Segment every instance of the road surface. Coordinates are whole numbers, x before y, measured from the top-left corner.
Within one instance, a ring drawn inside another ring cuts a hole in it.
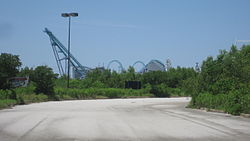
[[[232,116],[225,114],[215,113],[185,108],[191,98],[146,98],[144,99],[120,99],[98,100],[62,101],[64,102],[48,102],[17,106],[11,109],[0,110],[0,140],[3,141],[182,141],[250,141],[250,119],[241,117]]]

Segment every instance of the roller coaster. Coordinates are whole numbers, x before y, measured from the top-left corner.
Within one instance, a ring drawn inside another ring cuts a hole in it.
[[[52,48],[55,58],[58,68],[59,72],[61,76],[66,74],[66,62],[65,64],[65,68],[64,70],[62,62],[63,60],[66,61],[67,59],[67,55],[68,51],[64,45],[55,37],[51,31],[46,28],[45,28],[44,32],[49,36]],[[91,70],[91,68],[81,65],[81,64],[70,52],[70,64],[67,64],[71,66],[72,66],[74,71],[73,72],[74,78],[84,78],[87,72]]]
[[[125,70],[121,62],[117,60],[111,60],[108,64],[107,69],[111,69],[110,66],[111,68],[111,64],[116,63],[120,66],[118,66],[119,68],[119,72],[121,72],[125,71]]]
[[[67,69],[67,65],[70,65],[70,69],[71,67],[73,70],[72,78],[84,78],[88,72],[92,70],[91,68],[84,66],[70,53],[69,57],[71,58],[69,64],[66,63],[68,58],[68,51],[66,47],[61,43],[49,29],[45,28],[44,32],[49,36],[53,52],[57,65],[59,72],[59,73],[61,76],[66,75]],[[142,69],[138,72],[142,73],[150,71],[157,71],[155,70],[165,71],[165,65],[161,62],[158,60],[152,60],[147,64],[146,65],[141,61],[137,61],[131,66],[134,67],[136,66],[134,65],[140,64],[142,65]],[[111,65],[114,63],[118,64],[119,69],[119,73],[120,72],[126,71],[125,70],[121,62],[117,60],[112,60],[108,63],[107,68],[107,69],[111,70]],[[65,63],[64,65],[62,64]]]

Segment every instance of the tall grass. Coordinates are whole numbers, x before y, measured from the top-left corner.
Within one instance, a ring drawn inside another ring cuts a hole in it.
[[[17,101],[12,99],[3,99],[5,100],[0,100],[0,109],[1,109],[14,106],[16,103],[17,105]]]
[[[105,98],[120,98],[139,97],[152,97],[153,95],[143,89],[139,90],[126,89],[112,88],[96,88],[78,89],[70,89],[60,88],[56,88],[55,91],[55,96],[57,100],[74,99],[86,99]]]
[[[208,93],[202,93],[197,96],[198,97],[193,97],[191,102],[191,106],[193,106],[197,108],[201,108],[216,109],[222,110],[226,112],[234,115],[238,115],[241,113],[249,113],[250,115],[250,94],[242,94],[238,91],[233,91],[227,94],[219,94],[215,95]]]
[[[31,86],[30,87],[22,88],[16,88],[14,91],[16,95],[16,99],[18,104],[27,104],[31,103],[40,102],[48,101],[48,99],[49,99],[47,95],[41,94],[36,94],[34,93],[35,87]]]

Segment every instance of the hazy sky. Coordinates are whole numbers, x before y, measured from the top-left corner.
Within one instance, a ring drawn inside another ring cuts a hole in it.
[[[172,62],[172,66],[194,67],[196,62],[201,62],[208,56],[214,56],[218,54],[219,49],[229,49],[236,39],[250,39],[250,0],[0,0],[0,51],[19,55],[24,66],[33,67],[40,65],[47,65],[53,68],[57,73],[57,68],[48,36],[43,31],[45,27],[51,30],[66,47],[67,43],[68,22],[66,18],[61,17],[61,13],[66,12],[78,12],[80,16],[72,19],[72,38],[71,43],[72,53],[84,66],[93,67],[104,64],[106,66],[110,60],[116,59],[120,61],[126,69],[130,65],[139,60],[147,63],[152,59],[158,59],[164,63],[168,57]]]

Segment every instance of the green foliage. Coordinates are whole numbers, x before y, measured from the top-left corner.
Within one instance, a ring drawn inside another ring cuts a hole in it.
[[[244,46],[240,49],[233,45],[229,51],[223,50],[215,57],[209,57],[203,61],[200,72],[196,72],[193,68],[172,68],[165,72],[157,71],[153,71],[141,74],[139,73],[135,73],[134,67],[129,67],[129,69],[120,73],[113,71],[96,69],[88,73],[85,79],[79,80],[75,79],[70,80],[71,89],[65,89],[67,82],[65,76],[57,79],[51,68],[44,66],[38,66],[35,70],[27,68],[21,69],[19,76],[30,76],[30,80],[35,82],[35,86],[31,86],[26,88],[20,88],[12,90],[0,90],[0,100],[6,100],[5,103],[10,99],[16,100],[16,104],[24,104],[34,102],[46,101],[49,98],[53,97],[57,100],[88,99],[103,98],[118,98],[150,96],[160,97],[181,96],[192,96],[192,100],[190,106],[199,108],[218,109],[231,114],[237,115],[243,112],[246,113],[250,113],[250,46]],[[8,88],[7,79],[16,75],[21,64],[19,60],[18,56],[7,54],[1,54],[0,59],[0,89],[4,89]],[[140,90],[124,89],[124,83],[129,80],[142,81],[142,89]],[[54,86],[56,87],[54,92]],[[34,92],[38,94],[37,96]]]
[[[0,88],[0,100],[9,99],[15,99],[16,96],[15,95],[12,90],[1,90]]]
[[[36,88],[35,91],[37,94],[42,93],[48,95],[53,95],[54,93],[54,85],[55,85],[53,80],[56,76],[57,75],[53,73],[52,69],[46,66],[38,66],[34,71],[34,80],[33,80],[35,83]]]
[[[246,113],[250,113],[250,102],[249,98],[250,90],[249,83],[250,85],[250,46],[244,46],[240,49],[237,49],[236,46],[232,46],[230,51],[221,50],[219,55],[215,58],[209,57],[204,61],[201,68],[201,72],[197,78],[192,80],[187,79],[187,80],[183,82],[184,87],[191,92],[193,92],[192,97],[191,106],[198,107],[203,107],[215,109],[219,109],[223,110],[228,113],[232,114],[237,115],[243,112]],[[189,86],[188,83],[191,83],[195,85],[195,87]]]
[[[170,97],[170,94],[169,89],[165,84],[162,84],[158,85],[154,85],[152,88],[151,93],[152,93],[157,97]]]
[[[187,96],[190,94],[188,93],[187,93],[183,90],[180,88],[168,88],[169,95],[172,97],[178,97]]]
[[[24,94],[17,94],[17,103],[20,104],[27,104],[32,103],[43,102],[48,101],[48,96],[43,94],[28,94],[30,95]]]
[[[150,93],[152,90],[152,86],[151,85],[147,83],[147,84],[144,85],[145,89],[144,87],[145,93]]]
[[[231,114],[235,115],[239,115],[242,111],[242,109],[241,109],[243,105],[241,105],[241,99],[242,101],[241,97],[242,95],[238,92],[240,91],[231,91],[227,96],[227,101],[225,103],[226,107],[225,105],[225,111]]]
[[[9,86],[7,79],[12,77],[16,76],[16,75],[18,72],[19,67],[21,66],[21,62],[20,61],[19,56],[6,53],[1,53],[0,58],[0,67],[1,65],[0,70],[0,89],[8,89],[10,88],[10,84]]]
[[[198,76],[187,78],[187,79],[182,81],[181,83],[181,87],[182,89],[186,94],[191,96],[194,97],[199,94],[200,90],[200,86],[199,79],[200,81],[200,77],[198,74]]]
[[[30,94],[34,94],[35,88],[36,87],[31,85],[27,87],[21,87],[14,89],[14,92],[17,94],[28,94],[28,95]]]
[[[76,79],[72,80],[70,80],[70,87],[73,88],[77,89],[100,88],[124,88],[125,82],[125,81],[132,80],[140,81],[142,82],[142,86],[148,93],[153,92],[154,92],[156,96],[164,97],[168,97],[172,94],[175,96],[184,96],[188,95],[183,90],[182,82],[186,80],[197,76],[197,72],[193,71],[195,70],[191,68],[180,68],[182,67],[172,68],[166,72],[156,71],[148,72],[143,74],[137,73],[135,73],[135,71],[133,67],[128,67],[130,68],[126,71],[121,72],[123,73],[118,73],[114,71],[112,72],[109,70],[101,70],[97,69],[92,71],[87,74],[85,79],[81,80]],[[65,88],[66,84],[66,80],[62,78],[60,78],[56,80],[55,81],[57,87]],[[174,88],[169,90],[171,91],[169,92],[168,93],[168,88]]]
[[[241,98],[241,107],[242,105],[241,109],[243,113],[250,113],[250,93],[249,93],[245,95]]]
[[[238,115],[243,112],[246,113],[250,113],[250,109],[249,111],[250,105],[250,96],[249,94],[245,95],[240,94],[240,92],[238,91],[233,91],[228,94],[219,94],[215,95],[207,93],[202,93],[200,94],[196,97],[192,99],[192,105],[196,107],[196,108],[200,108],[217,109],[222,110],[226,112],[234,115]]]
[[[190,93],[192,93],[198,88],[194,86],[196,85],[190,84],[190,80],[191,81],[193,82],[197,80],[196,78],[198,74],[194,70],[193,68],[184,68],[178,67],[176,68],[172,68],[169,70],[165,72],[157,71],[148,72],[141,75],[141,79],[144,87],[147,85],[151,85],[152,89],[151,91],[155,96],[160,97],[179,96],[187,96],[189,92]],[[189,88],[193,87],[193,90]],[[185,89],[188,92],[184,92]]]
[[[17,101],[12,99],[3,99],[5,100],[0,100],[0,109],[11,107],[15,105],[16,103],[17,105]]]
[[[48,101],[48,96],[47,96],[43,94],[35,94],[35,88],[34,86],[31,86],[23,88],[18,88],[14,89],[13,93],[14,92],[15,93],[17,102],[19,104],[26,104],[40,102]]]
[[[74,89],[56,88],[55,90],[55,94],[56,100],[60,100],[79,99],[86,99],[105,98],[119,98],[138,97],[150,97],[153,95],[148,93],[147,92],[146,94],[144,89],[138,90],[127,89],[111,88],[97,88],[79,89]]]
[[[227,95],[223,94],[214,95],[207,93],[202,93],[200,94],[196,97],[192,99],[192,101],[198,109],[199,108],[203,108],[203,107],[211,109],[216,109],[225,110],[226,104],[226,103],[228,100],[228,99]]]
[[[2,103],[7,103],[12,100],[16,101],[11,105],[17,104],[27,104],[37,102],[41,102],[48,101],[48,96],[47,96],[43,94],[38,94],[38,95],[34,93],[35,88],[34,86],[31,86],[27,87],[22,87],[11,90],[0,90],[0,101],[2,101]],[[7,106],[8,108],[8,104],[4,104]],[[11,104],[11,102],[9,103]]]
[[[34,80],[34,69],[33,68],[25,67],[23,68],[21,68],[21,69],[17,75],[18,76],[22,77],[27,76],[29,76],[29,80],[30,82]]]
[[[200,75],[201,79],[201,84],[200,86],[202,91],[206,91],[210,92],[214,94],[223,93],[227,93],[232,90],[239,89],[241,84],[248,84],[250,81],[250,59],[250,46],[244,46],[239,50],[234,46],[232,46],[230,51],[228,52],[224,50],[220,51],[220,54],[214,60],[212,57],[208,57],[203,63],[201,69],[202,70]]]

